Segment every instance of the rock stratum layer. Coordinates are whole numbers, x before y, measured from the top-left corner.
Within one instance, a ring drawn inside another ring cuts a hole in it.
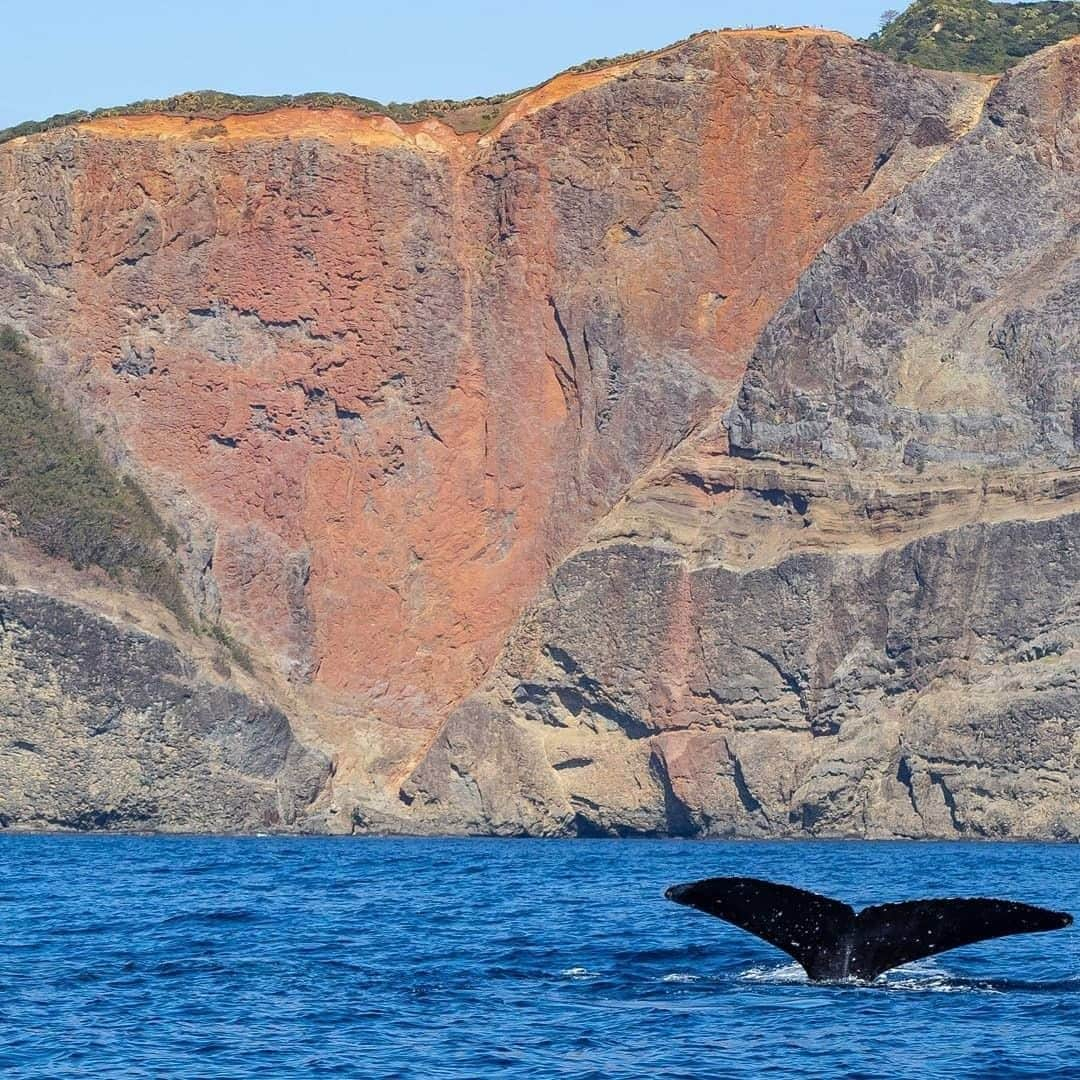
[[[0,315],[28,335],[51,380],[178,529],[185,587],[200,618],[229,625],[256,658],[253,677],[220,674],[199,640],[165,618],[147,639],[114,601],[105,629],[91,610],[109,583],[78,584],[78,603],[12,541],[14,628],[1,630],[6,668],[49,684],[8,709],[11,740],[49,747],[34,775],[17,752],[0,750],[0,812],[10,824],[83,823],[147,827],[279,827],[562,834],[1077,835],[1077,665],[1071,516],[1078,512],[1075,437],[1078,43],[1043,51],[1000,81],[902,67],[834,33],[766,31],[709,34],[626,64],[563,76],[512,101],[485,136],[343,112],[294,109],[215,121],[149,115],[95,120],[0,146]],[[92,754],[69,719],[99,708],[52,660],[61,624],[76,634],[80,619],[132,650],[172,649],[168,683],[134,692],[131,669],[102,659],[93,676],[129,715]],[[109,779],[127,758],[137,765],[145,797]],[[170,786],[184,771],[199,779],[198,799],[172,799]],[[239,749],[222,733],[248,724],[261,733]],[[176,714],[176,679],[190,696]]]

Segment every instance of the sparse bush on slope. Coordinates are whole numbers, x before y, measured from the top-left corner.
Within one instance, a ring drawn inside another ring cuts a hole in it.
[[[106,461],[97,445],[83,432],[73,416],[49,394],[42,381],[37,363],[18,334],[7,327],[0,329],[0,512],[18,535],[27,538],[48,555],[65,559],[79,568],[97,565],[114,577],[121,578],[163,603],[187,626],[191,621],[171,550],[178,544],[175,532],[164,525],[143,489],[130,477],[120,477]]]

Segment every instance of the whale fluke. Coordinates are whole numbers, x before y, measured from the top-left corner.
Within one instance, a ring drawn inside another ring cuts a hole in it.
[[[893,967],[975,942],[1014,934],[1057,930],[1072,924],[1072,915],[1013,901],[977,898],[915,900],[872,906],[857,913],[846,903],[786,885],[750,878],[712,878],[668,888],[665,897],[725,920],[782,949],[802,966],[811,980],[820,981],[852,978],[869,981]]]

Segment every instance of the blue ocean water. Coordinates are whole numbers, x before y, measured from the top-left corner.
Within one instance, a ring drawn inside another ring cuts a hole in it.
[[[725,924],[661,898],[669,883],[714,875],[764,876],[835,895],[856,905],[933,895],[1001,895],[1077,912],[1080,907],[1080,848],[1065,845],[818,842],[550,841],[0,836],[0,1074],[4,1077],[135,1077],[663,1078],[736,1077],[1080,1077],[1080,930],[1022,936],[977,945],[895,971],[872,987],[811,985],[783,954]]]

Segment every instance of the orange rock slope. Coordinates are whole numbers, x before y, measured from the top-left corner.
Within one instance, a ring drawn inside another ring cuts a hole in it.
[[[459,135],[435,120],[406,126],[342,112],[293,109],[216,121],[153,116],[104,119],[0,146],[0,317],[27,332],[63,387],[183,531],[187,583],[202,615],[225,620],[265,664],[267,691],[289,698],[337,758],[337,789],[359,803],[393,789],[424,752],[450,708],[482,680],[511,629],[551,569],[645,469],[730,402],[756,335],[826,240],[922,174],[972,124],[989,87],[983,79],[904,68],[830,32],[711,33],[632,63],[557,79],[515,101],[488,135]]]

